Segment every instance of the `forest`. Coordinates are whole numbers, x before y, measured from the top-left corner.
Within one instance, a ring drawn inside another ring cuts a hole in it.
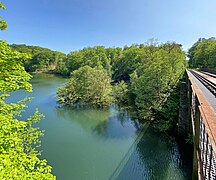
[[[216,41],[215,37],[212,37],[207,39],[205,38],[199,38],[197,42],[195,42],[191,48],[188,51],[189,62],[188,62],[190,67],[193,68],[204,69],[214,73],[216,73]]]
[[[174,42],[160,43],[152,39],[147,44],[135,44],[121,48],[120,47],[106,48],[102,46],[88,47],[77,51],[73,51],[66,55],[62,53],[34,46],[18,45],[10,45],[16,51],[28,53],[33,57],[24,64],[27,71],[34,72],[50,72],[69,77],[70,78],[66,84],[59,88],[57,93],[58,97],[58,102],[63,105],[81,106],[88,105],[99,107],[107,106],[113,103],[116,103],[133,110],[139,119],[154,120],[155,127],[161,131],[168,131],[173,129],[176,125],[178,113],[178,97],[179,83],[182,76],[187,65],[185,52],[182,49],[181,45]]]

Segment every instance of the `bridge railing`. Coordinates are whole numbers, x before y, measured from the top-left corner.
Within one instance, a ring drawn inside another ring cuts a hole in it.
[[[189,94],[191,102],[190,103],[191,115],[193,131],[194,149],[194,156],[193,179],[213,180],[216,179],[216,113],[208,103],[206,99],[203,95],[201,91],[196,85],[196,84],[191,76],[190,72],[188,72],[189,81]]]

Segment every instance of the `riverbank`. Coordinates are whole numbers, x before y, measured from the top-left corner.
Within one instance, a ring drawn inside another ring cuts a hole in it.
[[[28,103],[28,112],[23,113],[21,117],[26,118],[38,107],[40,112],[45,115],[45,119],[40,122],[39,127],[45,131],[45,135],[42,139],[42,158],[46,158],[53,168],[53,173],[60,179],[68,180],[75,179],[109,179],[125,156],[138,137],[139,131],[142,123],[131,117],[129,112],[123,109],[112,106],[107,109],[97,109],[91,108],[81,109],[73,109],[69,107],[60,107],[56,101],[55,97],[57,88],[64,83],[66,79],[52,74],[35,74],[31,82],[33,85],[33,92],[29,95],[23,91],[15,92],[11,98],[11,101],[17,101],[27,96],[34,97],[32,101]],[[135,170],[130,174],[143,179],[148,179],[164,177],[172,177],[179,180],[187,180],[190,175],[188,171],[191,168],[182,157],[187,157],[182,155],[175,139],[166,137],[160,133],[154,132],[152,128],[148,128],[145,132],[137,145],[132,148],[134,149],[128,159],[122,167],[119,173],[118,180],[127,179],[131,171],[127,171],[127,169]]]

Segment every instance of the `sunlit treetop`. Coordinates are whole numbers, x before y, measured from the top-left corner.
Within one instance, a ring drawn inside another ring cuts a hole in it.
[[[30,80],[31,76],[31,75],[26,72],[23,66],[23,62],[31,57],[30,56],[30,55],[24,53],[20,53],[12,50],[7,44],[6,42],[2,41],[0,41],[0,92],[6,92],[15,91],[22,88],[28,91],[31,91],[31,85],[28,81]]]

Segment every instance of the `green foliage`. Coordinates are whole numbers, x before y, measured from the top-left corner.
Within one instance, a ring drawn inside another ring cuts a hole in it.
[[[68,76],[70,74],[65,62],[66,61],[59,61],[56,68],[56,73],[64,76]]]
[[[146,44],[135,44],[130,47],[126,46],[123,48],[106,48],[102,46],[89,47],[78,51],[71,52],[66,56],[60,52],[56,58],[56,53],[47,49],[33,46],[17,45],[11,45],[15,49],[32,54],[32,59],[24,64],[28,71],[49,71],[51,70],[59,74],[68,76],[71,75],[71,79],[62,87],[58,91],[58,101],[63,104],[81,105],[86,104],[101,106],[107,105],[114,99],[118,102],[132,106],[137,110],[140,119],[155,119],[156,114],[160,114],[160,117],[165,119],[165,121],[161,120],[159,124],[164,124],[164,130],[167,130],[172,127],[174,122],[162,113],[166,110],[163,109],[165,103],[172,93],[187,65],[185,57],[185,52],[183,52],[180,45],[173,42],[168,42],[164,44],[160,44],[156,41],[152,40]],[[111,76],[114,83],[113,90],[111,90],[110,81],[111,83]],[[175,109],[179,105],[171,103]],[[100,88],[106,85],[106,89]],[[165,108],[170,109],[170,105]],[[167,112],[168,115],[172,112]]]
[[[119,48],[106,48],[99,46],[91,48],[85,48],[80,51],[71,52],[66,58],[59,62],[57,68],[61,74],[68,74],[72,72],[72,78],[64,86],[59,89],[58,94],[59,102],[63,104],[101,104],[102,100],[99,100],[103,93],[98,93],[103,85],[104,79],[98,79],[103,77],[101,73],[103,69],[109,73],[105,74],[107,79],[107,74],[112,77],[114,84],[112,92],[112,96],[118,103],[122,103],[134,107],[137,111],[140,119],[156,119],[156,115],[164,120],[156,121],[156,124],[161,126],[161,131],[166,131],[175,126],[176,121],[175,121],[178,105],[176,103],[179,99],[175,96],[174,101],[170,100],[174,93],[173,89],[175,89],[187,65],[185,53],[182,49],[180,45],[173,42],[169,42],[164,44],[160,44],[154,41],[147,44],[133,45],[129,47]],[[110,100],[110,88],[107,88],[107,96]],[[108,100],[105,104],[107,105],[110,101]],[[100,71],[96,70],[99,66]],[[112,80],[109,80],[108,87],[110,82]],[[173,110],[175,113],[172,115]]]
[[[189,50],[188,52],[189,62],[190,67],[195,68],[203,68],[201,67],[208,68],[216,68],[216,39],[214,38],[204,39],[206,38],[200,38]]]
[[[41,119],[42,115],[37,112],[32,116],[25,121],[17,120],[14,115],[14,114],[18,115],[18,111],[25,105],[20,103],[11,105],[9,104],[4,104],[1,100],[0,117],[1,120],[0,129],[0,179],[54,179],[54,177],[51,173],[51,167],[47,165],[46,160],[40,160],[37,156],[41,154],[32,146],[36,147],[40,144],[39,139],[40,136],[44,134],[40,131],[32,126],[32,123],[37,122]]]
[[[174,129],[178,121],[179,106],[180,92],[180,81],[175,88],[173,88],[170,94],[170,95],[164,103],[161,108],[161,110],[155,113],[155,119],[153,123],[154,128],[160,131],[161,132],[165,132],[170,131]]]
[[[115,48],[107,48],[106,51],[107,56],[110,60],[111,70],[112,78],[115,82],[116,80],[115,76],[114,78],[115,74],[115,73],[118,69],[118,62],[122,59],[123,55],[123,51],[122,48],[117,47]]]
[[[128,86],[124,81],[120,81],[122,82],[116,84],[113,86],[113,90],[112,94],[113,96],[117,101],[117,102],[125,104],[128,104],[129,98],[128,92],[129,94]]]
[[[59,102],[65,105],[88,105],[105,106],[109,105],[112,101],[112,97],[110,96],[112,89],[110,82],[111,84],[111,79],[108,74],[105,70],[98,67],[92,68],[88,66],[84,66],[73,72],[72,71],[71,77],[67,83],[61,87],[59,89],[57,93]]]
[[[120,56],[119,60],[114,62],[113,67],[113,77],[114,81],[119,81],[123,80],[125,81],[129,81],[129,77],[131,73],[132,73],[140,66],[142,62],[142,58],[144,51],[136,46],[135,45],[131,45],[133,46],[127,48],[123,50],[122,54]]]
[[[0,30],[5,30],[7,28],[7,24],[5,20],[4,21],[0,15]],[[6,7],[1,1],[0,4],[0,9],[6,9]]]
[[[0,43],[0,92],[16,91],[17,90],[21,88],[23,88],[26,90],[31,91],[31,84],[27,82],[29,81],[31,77],[25,70],[23,66],[22,67],[23,63],[24,62],[30,58],[31,57],[27,54],[20,53],[15,51],[12,51],[10,47],[8,46],[6,42],[2,41]]]
[[[13,51],[7,44],[6,42],[0,42],[0,179],[56,179],[51,173],[51,166],[47,165],[46,160],[42,160],[37,157],[41,154],[37,151],[37,147],[41,145],[40,144],[39,137],[43,135],[43,132],[33,126],[33,123],[37,123],[43,116],[37,110],[34,115],[30,117],[26,120],[17,119],[17,117],[21,117],[21,112],[22,112],[26,102],[31,99],[25,99],[19,102],[10,104],[5,103],[6,98],[9,96],[8,92],[18,90],[22,88],[28,91],[31,91],[31,84],[28,82],[31,77],[24,69],[22,63],[31,57],[29,55]]]
[[[144,46],[143,48],[145,52],[144,54],[143,61],[144,63],[139,66],[133,74],[131,74],[131,91],[134,95],[134,99],[135,105],[138,109],[140,118],[152,118],[154,112],[160,111],[162,106],[167,99],[171,93],[173,88],[178,84],[179,79],[183,73],[186,66],[186,62],[185,53],[181,50],[181,46],[177,44],[173,43],[169,43],[156,46]]]
[[[63,60],[66,56],[65,54],[57,51],[53,51],[47,48],[44,48],[36,46],[28,46],[23,44],[19,45],[15,44],[11,44],[13,45],[9,45],[15,50],[23,53],[27,53],[32,55],[32,58],[25,62],[24,65],[26,70],[30,72],[35,72],[35,71],[39,72],[56,71],[57,71],[57,64]]]
[[[94,46],[96,47],[89,48],[85,48],[79,51],[75,51],[68,54],[67,56],[68,57],[64,59],[63,64],[61,61],[60,65],[61,67],[58,72],[58,73],[66,75],[68,75],[75,70],[79,69],[79,68],[84,66],[87,65],[93,68],[95,67],[99,67],[104,68],[111,76],[111,60],[108,55],[107,57],[107,52],[105,48],[101,46]]]

